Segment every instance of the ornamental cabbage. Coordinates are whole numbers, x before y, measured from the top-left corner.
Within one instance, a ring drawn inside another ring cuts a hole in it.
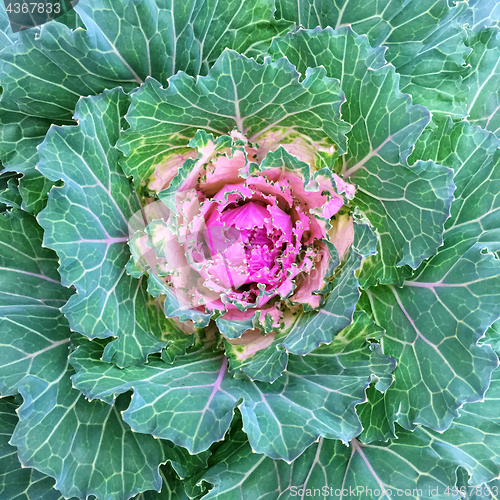
[[[74,9],[41,26],[15,31],[9,23],[10,6],[0,6],[0,417],[0,500],[134,500],[268,498],[362,496],[380,499],[498,497],[500,485],[500,77],[500,18],[496,0],[383,0],[376,2],[305,0],[228,0],[220,3],[191,0],[79,0]]]
[[[310,310],[319,308],[328,283],[338,262],[335,243],[342,255],[353,242],[354,232],[346,232],[344,238],[336,238],[332,244],[330,235],[338,224],[329,222],[354,195],[354,187],[326,168],[317,171],[314,167],[316,145],[297,138],[294,142],[282,145],[271,135],[261,144],[249,144],[239,132],[233,131],[231,136],[214,137],[200,130],[189,144],[197,153],[196,158],[185,162],[181,168],[190,172],[178,183],[180,161],[175,157],[158,167],[147,187],[151,192],[156,186],[163,203],[148,199],[143,211],[149,224],[132,235],[132,268],[154,274],[157,286],[166,286],[182,309],[196,311],[206,318],[201,326],[207,326],[208,319],[216,314],[216,323],[222,333],[240,334],[254,326],[265,334],[281,328],[295,317],[289,311],[300,307]]]

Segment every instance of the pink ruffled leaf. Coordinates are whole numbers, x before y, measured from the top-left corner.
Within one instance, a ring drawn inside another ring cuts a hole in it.
[[[197,153],[196,158],[190,158],[184,162],[175,175],[168,186],[159,193],[159,197],[165,204],[170,209],[177,213],[178,198],[176,197],[178,191],[182,192],[196,187],[200,180],[200,177],[206,173],[207,165],[219,154],[225,152],[234,154],[235,150],[245,151],[242,145],[238,146],[242,141],[238,139],[235,140],[231,137],[223,134],[215,139],[213,135],[208,133],[204,130],[198,130],[195,135],[194,139],[190,139],[189,146],[196,149]]]
[[[354,188],[327,169],[318,172],[280,146],[268,152],[257,172],[245,178],[239,177],[243,165],[250,164],[246,156],[255,150],[236,132],[216,140],[202,129],[189,144],[198,150],[198,158],[186,162],[167,190],[159,195],[167,195],[166,220],[153,220],[145,229],[148,239],[143,252],[154,251],[156,262],[149,257],[150,285],[152,290],[162,289],[167,298],[164,312],[170,317],[195,318],[199,326],[212,316],[222,334],[236,340],[254,329],[264,335],[275,332],[282,327],[286,310],[298,306],[306,313],[321,306],[333,286],[332,276],[338,264],[336,248],[326,239],[329,218],[342,207]]]
[[[364,258],[375,252],[376,235],[372,231],[369,225],[365,224],[360,215],[356,214],[354,221],[354,241],[349,250],[340,274],[336,277],[332,284],[332,290],[319,311],[304,312],[298,316],[297,320],[288,334],[283,343],[289,353],[303,355],[309,353],[321,344],[329,344],[336,334],[348,326],[352,321],[354,311],[360,295],[358,281],[356,275]]]
[[[315,260],[314,268],[309,272],[301,273],[295,281],[299,285],[297,290],[289,299],[291,303],[302,305],[304,311],[310,311],[319,307],[324,295],[332,290],[334,285],[333,276],[335,269],[339,264],[339,259],[337,251],[333,244],[323,239],[318,245],[319,247]]]

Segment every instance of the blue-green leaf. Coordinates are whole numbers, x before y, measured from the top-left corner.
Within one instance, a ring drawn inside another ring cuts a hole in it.
[[[500,4],[495,0],[469,0],[468,2],[472,15],[472,20],[470,24],[471,28],[475,31],[481,31],[484,27],[499,26],[500,24]]]
[[[57,269],[57,257],[53,251],[42,247],[42,231],[32,216],[19,210],[0,215],[0,232],[2,236],[0,242],[0,392],[2,396],[15,394],[20,384],[26,376],[33,375],[49,382],[58,377],[59,367],[65,365],[69,351],[70,333],[68,324],[60,310],[74,292],[62,286]]]
[[[140,207],[136,194],[117,163],[118,153],[114,146],[119,134],[122,117],[128,105],[128,99],[121,89],[114,89],[99,96],[82,99],[75,112],[80,125],[69,127],[52,127],[39,150],[41,160],[37,168],[51,181],[63,180],[65,185],[51,189],[47,206],[38,216],[38,222],[45,230],[44,245],[58,252],[61,263],[59,270],[64,286],[74,285],[78,293],[72,296],[62,309],[70,324],[71,329],[92,338],[117,337],[116,341],[107,345],[105,358],[122,366],[144,362],[149,353],[160,351],[165,344],[156,337],[160,332],[152,331],[147,312],[145,282],[128,276],[124,270],[130,255],[127,244],[129,228],[128,221]]]
[[[15,104],[7,104],[1,101],[0,106],[0,156],[5,172],[18,172],[23,174],[19,182],[19,192],[22,197],[21,208],[35,214],[44,208],[48,192],[54,184],[45,178],[34,168],[39,159],[37,151],[37,147],[43,140],[53,121],[44,118],[34,117],[19,110],[19,106]],[[66,122],[57,120],[58,125]]]
[[[19,193],[19,177],[17,173],[11,172],[2,172],[0,175],[0,203],[7,207],[21,208],[22,199]]]
[[[17,449],[8,443],[17,424],[18,418],[16,413],[17,405],[13,398],[2,398],[0,401],[0,493],[2,500],[64,500],[62,494],[54,488],[55,483],[54,479],[43,474],[35,469],[22,467],[17,456]]]
[[[123,162],[124,171],[133,178],[136,185],[149,178],[157,166],[160,172],[163,165],[174,164],[191,151],[188,145],[199,129],[218,135],[228,134],[235,128],[247,135],[251,142],[266,138],[267,133],[278,131],[299,134],[309,141],[331,147],[335,144],[339,151],[344,152],[346,145],[345,133],[349,130],[349,126],[341,120],[339,110],[344,98],[338,81],[326,76],[324,68],[316,68],[308,70],[305,80],[300,84],[299,76],[292,65],[285,59],[273,62],[267,57],[262,64],[230,50],[225,50],[212,67],[207,76],[195,79],[182,72],[169,79],[169,86],[165,90],[156,80],[148,79],[140,89],[131,96],[132,104],[126,118],[132,127],[123,133],[118,145],[126,157]]]
[[[342,159],[342,174],[358,185],[354,202],[367,216],[380,233],[380,247],[377,255],[365,261],[360,278],[361,286],[370,286],[376,283],[401,283],[411,272],[409,267],[416,268],[426,258],[434,254],[442,242],[443,224],[448,217],[454,189],[452,171],[431,161],[420,161],[409,167],[406,159],[430,118],[430,112],[422,106],[412,105],[410,97],[399,92],[399,77],[392,66],[384,65],[383,48],[371,48],[366,38],[358,35],[349,28],[341,28],[336,31],[329,29],[301,30],[296,33],[274,39],[271,49],[274,58],[285,56],[303,73],[307,67],[325,66],[328,76],[339,78],[348,100],[342,109],[342,116],[353,126],[348,135],[348,151]],[[399,271],[396,267],[407,266]]]
[[[215,2],[199,2],[195,0],[158,0],[146,2],[131,2],[127,0],[80,0],[75,9],[85,24],[86,30],[79,28],[73,31],[60,22],[50,22],[38,29],[23,31],[17,44],[8,44],[0,56],[0,83],[3,89],[2,101],[19,103],[21,110],[29,115],[55,119],[71,119],[76,103],[81,95],[93,95],[120,85],[129,90],[141,84],[150,75],[163,83],[180,69],[194,76],[208,69],[226,46],[253,56],[260,54],[272,37],[287,29],[290,22],[271,22],[273,2],[269,0],[231,0],[222,4]],[[5,17],[3,4],[0,9]]]
[[[500,137],[500,35],[498,26],[484,29],[476,33],[471,34],[467,44],[473,49],[467,61],[471,67],[464,81],[469,87],[467,102],[468,110],[468,121],[493,132],[496,136]]]
[[[493,381],[484,402],[465,405],[460,411],[460,417],[455,420],[450,429],[442,433],[433,432],[420,425],[413,433],[397,427],[397,438],[386,442],[362,443],[354,438],[348,448],[338,441],[321,438],[291,464],[254,453],[241,430],[237,429],[230,438],[214,455],[212,465],[199,482],[212,483],[213,489],[203,498],[222,500],[244,499],[253,496],[263,498],[314,497],[329,498],[353,496],[389,500],[400,497],[413,499],[434,498],[441,500],[457,498],[476,498],[497,497],[498,480],[489,482],[500,474],[499,448],[500,444],[500,428],[498,417],[500,371],[496,370]],[[459,488],[464,485],[457,482],[457,469],[461,465],[471,476],[469,484],[460,493]]]
[[[478,346],[477,342],[491,324],[500,318],[500,261],[492,254],[500,249],[500,197],[500,155],[497,149],[499,141],[493,134],[463,122],[456,125],[444,119],[437,128],[429,132],[425,138],[426,146],[419,149],[420,154],[426,154],[454,169],[457,188],[456,199],[452,207],[452,214],[446,225],[443,245],[435,256],[425,262],[402,287],[378,287],[367,291],[375,321],[386,330],[383,342],[384,352],[394,357],[398,362],[394,383],[385,395],[387,415],[407,429],[413,429],[417,423],[441,431],[449,427],[462,403],[480,401],[489,385],[492,370],[498,365],[498,358],[488,345]]]
[[[79,391],[72,388],[70,377],[72,370],[60,374],[60,379],[49,384],[31,376],[19,390],[25,401],[18,411],[19,420],[10,443],[18,448],[20,462],[26,467],[32,467],[56,479],[56,487],[67,497],[76,496],[82,500],[92,493],[99,498],[116,498],[119,494],[127,498],[146,489],[160,490],[161,479],[158,473],[159,464],[166,461],[161,443],[150,436],[136,435],[121,419],[120,411],[127,406],[127,396],[122,396],[111,406],[98,401],[88,402]]]
[[[99,398],[111,404],[116,395],[134,388],[134,395],[130,405],[123,415],[126,422],[137,432],[150,433],[157,437],[168,439],[194,453],[205,450],[213,443],[222,439],[230,425],[235,407],[240,406],[246,432],[254,451],[291,462],[320,436],[342,439],[345,443],[362,431],[353,407],[364,400],[364,391],[373,377],[389,383],[395,362],[367,343],[354,343],[340,353],[337,347],[324,346],[306,357],[290,355],[286,372],[272,384],[231,377],[227,370],[227,359],[209,343],[183,356],[178,356],[171,366],[153,358],[145,365],[121,370],[102,360],[102,349],[95,341],[82,344],[71,356],[71,363],[78,370],[72,381],[88,398]]]
[[[485,333],[485,337],[480,340],[480,344],[486,344],[490,345],[500,358],[500,321],[497,321],[491,325]]]
[[[464,57],[471,51],[465,46],[466,32],[463,25],[469,21],[470,14],[464,1],[454,2],[453,6],[446,0],[423,0],[419,1],[397,0],[372,1],[368,2],[357,0],[340,0],[333,2],[326,0],[277,0],[277,17],[292,20],[305,28],[326,27],[337,29],[349,26],[357,33],[366,35],[372,47],[387,46],[385,57],[388,62],[393,64],[401,77],[400,88],[402,92],[411,94],[414,103],[423,105],[433,112],[448,114],[457,118],[466,116],[465,102],[467,95],[467,89],[462,80]],[[342,88],[347,92],[347,86]]]

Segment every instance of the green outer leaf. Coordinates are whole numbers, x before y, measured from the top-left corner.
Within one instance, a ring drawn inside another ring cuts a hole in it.
[[[70,375],[74,372],[70,369],[62,372],[59,379],[50,384],[30,376],[19,390],[25,401],[18,411],[19,420],[10,443],[18,448],[19,459],[23,466],[32,467],[56,479],[56,486],[65,497],[76,496],[82,500],[92,493],[99,498],[127,498],[147,489],[161,489],[161,479],[158,473],[159,464],[166,461],[161,443],[150,436],[137,435],[122,421],[120,413],[127,405],[128,397],[123,395],[111,406],[97,401],[87,402],[81,393],[71,387]]]
[[[265,382],[274,382],[286,368],[288,363],[288,354],[282,338],[286,336],[286,332],[280,332],[279,337],[268,346],[258,351],[253,355],[241,360],[239,355],[242,346],[232,345],[226,341],[224,343],[230,369],[237,378],[246,378],[240,372],[244,373],[252,380],[257,380]],[[347,348],[348,344],[358,345],[360,340],[362,345],[366,339],[378,338],[382,330],[369,320],[366,313],[355,312],[351,323],[333,337],[333,341],[328,344],[330,354],[339,354]],[[350,344],[356,340],[358,343]]]
[[[447,499],[459,497],[452,488],[457,485],[456,469],[459,465],[466,468],[471,475],[470,484],[475,486],[498,476],[500,472],[499,448],[500,444],[500,426],[498,409],[500,400],[500,370],[496,370],[484,402],[467,404],[460,410],[461,414],[444,433],[437,433],[420,426],[412,433],[398,427],[397,438],[386,443],[378,442],[363,445],[355,437],[347,448],[339,442],[321,438],[291,464],[254,454],[241,429],[236,431],[211,459],[211,467],[201,480],[215,486],[204,498],[208,499],[229,500],[248,498],[291,498],[298,495],[299,488],[305,488],[304,498],[312,496],[314,489],[320,489],[322,498],[352,496],[387,500],[400,497],[416,499],[427,498]],[[481,498],[488,495],[483,486]]]
[[[471,488],[471,484],[467,486],[466,491],[471,494],[469,495],[470,500],[479,500],[487,496],[492,500],[499,500],[500,496],[500,480],[497,479],[485,484],[478,487]]]
[[[496,136],[500,137],[500,35],[498,27],[484,29],[470,36],[468,43],[473,50],[466,62],[472,67],[464,81],[469,87],[467,103],[469,115],[467,119],[471,123],[482,127],[493,132]]]
[[[240,370],[251,380],[255,380],[272,383],[279,378],[287,366],[289,358],[285,347],[281,344],[281,339],[277,339],[265,348],[260,350],[251,357],[241,361],[238,358],[238,348],[230,344],[226,340],[224,341],[226,356],[228,357],[231,371],[235,372],[235,377],[240,378],[245,378],[237,371]]]
[[[384,58],[395,66],[397,73],[401,75],[401,91],[412,95],[414,103],[424,105],[433,112],[444,113],[459,118],[466,116],[465,102],[467,89],[462,80],[464,57],[469,51],[464,42],[466,35],[463,25],[470,20],[466,2],[456,2],[452,7],[447,0],[423,0],[419,1],[397,0],[386,0],[382,2],[351,0],[337,0],[333,3],[329,0],[277,0],[277,17],[292,20],[306,28],[329,27],[337,29],[349,26],[357,33],[367,35],[369,43],[374,47],[384,45],[388,48]],[[341,86],[347,93],[347,87]]]
[[[59,310],[72,292],[61,286],[57,269],[57,258],[53,251],[42,248],[42,231],[33,217],[25,212],[16,210],[0,216],[0,230],[2,234],[0,245],[0,294],[2,305],[0,321],[0,384],[3,394],[12,394],[18,389],[26,395],[26,386],[49,386],[53,392],[66,370],[70,332],[66,320]],[[58,500],[64,497],[54,489],[55,482],[37,470],[23,467],[17,458],[17,451],[6,443],[0,443],[0,495],[2,499],[23,500]],[[29,404],[40,404],[40,418],[45,418],[43,432],[49,433],[59,421],[51,412],[60,411],[61,407],[53,408],[57,398],[49,390],[40,403],[36,395],[31,394],[36,403],[30,400]],[[17,420],[12,405],[7,405],[10,399],[0,399],[0,415],[2,431],[10,436]],[[68,376],[65,381],[74,397],[79,398],[78,406],[81,422],[88,422],[92,403],[86,403],[78,392],[71,389],[70,380]],[[31,419],[28,428],[19,431],[21,435],[26,434],[35,448],[40,446],[40,427],[32,427]],[[61,442],[57,443],[53,439],[65,440],[56,431],[44,446],[51,448],[45,457],[55,461],[54,450],[59,450]],[[105,420],[94,413],[96,423],[88,428],[89,435],[79,434],[88,448],[87,436],[95,440],[95,425],[102,425]],[[64,420],[57,431],[72,432],[77,428]],[[142,458],[129,450],[128,455],[135,468]],[[77,473],[84,484],[87,479],[80,466]],[[104,441],[105,461],[109,461],[109,447]],[[3,420],[5,405],[9,406],[8,421]],[[81,459],[81,450],[72,454]],[[43,454],[39,452],[36,459],[43,460]],[[51,461],[52,471],[56,471],[57,466]],[[117,457],[121,457],[121,442]],[[170,486],[165,484],[163,489],[167,491]],[[84,424],[80,424],[80,433]],[[149,483],[145,488],[153,487]]]
[[[354,234],[353,249],[364,259],[365,259],[377,253],[377,247],[379,236],[377,231],[371,224],[368,218],[356,207],[355,207],[352,214],[354,226]]]
[[[450,118],[435,116],[431,122],[417,142],[415,149],[411,156],[409,161],[415,161],[419,158],[427,158],[441,164],[454,168],[455,198],[451,211],[452,216],[444,226],[448,228],[456,217],[457,210],[463,202],[462,194],[471,181],[475,173],[486,163],[491,163],[491,157],[500,146],[500,140],[491,133],[465,122],[454,123]]]
[[[467,0],[472,14],[472,20],[470,24],[471,27],[475,32],[480,31],[485,27],[497,26],[500,25],[500,4],[495,0]]]
[[[370,299],[375,321],[387,330],[383,340],[384,352],[397,359],[396,381],[385,396],[388,415],[407,429],[412,429],[417,422],[436,430],[447,429],[462,403],[480,400],[488,386],[492,370],[498,365],[498,359],[489,346],[476,346],[477,341],[500,315],[500,262],[490,253],[500,250],[499,212],[500,172],[500,154],[496,148],[498,141],[492,134],[466,123],[453,124],[443,120],[435,130],[428,133],[425,139],[427,147],[419,150],[436,154],[442,163],[454,168],[457,182],[457,198],[452,207],[452,217],[447,221],[443,245],[435,256],[421,266],[403,288],[381,287],[367,293]],[[441,141],[439,150],[434,147],[443,133],[451,139]]]
[[[134,500],[189,500],[189,497],[186,495],[183,483],[177,476],[169,463],[160,467],[159,473],[162,480],[161,492],[157,492],[153,490],[149,490],[141,493],[132,499]]]
[[[12,31],[7,13],[4,4],[0,4],[0,52],[14,43],[19,39],[20,35],[19,33],[14,34]]]
[[[272,460],[264,455],[256,455],[246,442],[227,451],[227,455],[203,476],[202,481],[213,484],[214,488],[203,498],[222,500],[246,499],[250,495],[260,498],[280,498],[287,499],[300,496],[304,491],[304,498],[312,497],[315,490],[320,490],[320,498],[339,498],[351,496],[381,500],[391,500],[398,497],[414,499],[429,498],[429,489],[438,488],[441,494],[431,496],[437,500],[453,499],[457,496],[443,494],[447,486],[451,488],[455,483],[455,467],[443,460],[439,461],[432,449],[424,447],[428,442],[408,433],[400,435],[400,440],[390,447],[382,445],[363,447],[354,438],[349,448],[339,442],[322,438],[308,449],[290,465],[280,461]]]
[[[61,16],[58,17],[54,20],[67,26],[74,31],[78,28],[86,29],[83,22],[77,12],[73,8]]]
[[[62,179],[65,186],[51,189],[47,207],[38,214],[38,222],[45,229],[44,245],[57,251],[61,262],[59,269],[64,286],[75,285],[78,293],[72,296],[62,310],[69,322],[71,329],[92,338],[117,337],[116,341],[108,344],[104,358],[123,366],[144,362],[150,353],[160,351],[164,345],[153,333],[147,314],[145,283],[125,274],[125,267],[129,258],[128,241],[128,220],[140,208],[135,192],[117,164],[118,152],[114,147],[120,130],[121,119],[128,105],[128,99],[121,89],[114,89],[96,97],[81,98],[75,113],[80,125],[72,127],[52,127],[39,149],[41,160],[37,168],[51,181]]]
[[[41,500],[65,500],[60,492],[54,489],[55,480],[41,473],[35,469],[23,468],[17,457],[17,450],[12,446],[8,442],[13,432],[18,419],[16,413],[17,406],[12,398],[1,398],[0,403],[0,492],[2,500],[28,500],[32,499]]]
[[[196,0],[155,0],[140,2],[131,2],[127,0],[80,0],[75,8],[86,26],[86,31],[80,28],[73,31],[60,22],[48,22],[39,29],[31,29],[18,34],[19,42],[11,46],[9,35],[1,35],[0,50],[5,46],[0,58],[0,83],[3,88],[2,102],[18,103],[21,111],[33,116],[51,119],[71,119],[76,103],[81,95],[94,95],[120,85],[129,90],[141,84],[150,75],[163,83],[180,69],[194,76],[208,69],[226,46],[253,56],[265,50],[272,37],[288,29],[291,23],[271,21],[274,4],[271,0],[229,0],[225,2],[200,2]],[[3,26],[6,16],[3,3],[0,8]]]
[[[184,448],[178,447],[166,441],[162,441],[166,456],[170,462],[160,467],[159,472],[162,479],[162,484],[161,491],[157,492],[153,490],[143,492],[133,499],[136,500],[188,500],[193,497],[186,494],[187,490],[186,485],[189,480],[190,482],[208,467],[207,460],[210,456],[212,452],[208,451],[196,455],[192,455]],[[194,490],[200,493],[206,488],[201,488],[195,486]],[[196,498],[200,498],[198,494]]]
[[[3,171],[0,175],[0,203],[6,206],[20,209],[21,207],[22,199],[19,193],[18,175],[16,173]]]
[[[99,47],[109,47],[120,54],[137,76],[143,80],[149,75],[162,82],[179,71],[183,71],[193,76],[207,73],[209,68],[226,47],[252,57],[260,55],[273,37],[288,29],[291,22],[273,20],[274,2],[270,0],[227,0],[222,3],[213,1],[205,2],[194,0],[157,0],[133,5],[123,0],[80,0],[75,9],[86,24],[88,32],[99,40]]]
[[[211,455],[211,451],[205,451],[195,455],[190,454],[187,449],[173,445],[173,444],[167,441],[162,441],[172,467],[181,479],[185,479],[189,478],[207,468],[207,462]]]
[[[500,321],[497,321],[490,326],[486,332],[484,337],[480,340],[480,344],[486,344],[490,345],[500,358]]]
[[[412,158],[430,158],[438,163],[454,168],[454,182],[456,186],[455,194],[456,198],[451,207],[451,216],[445,224],[445,230],[447,231],[457,224],[461,224],[467,221],[470,214],[472,223],[476,215],[480,216],[482,211],[487,220],[493,218],[489,211],[493,212],[498,203],[489,206],[490,197],[495,193],[490,188],[480,197],[483,201],[477,204],[478,198],[475,193],[480,179],[489,172],[495,178],[496,174],[492,170],[493,155],[500,146],[500,139],[489,132],[465,122],[454,124],[451,119],[442,117],[434,117],[432,124],[424,133],[417,143]],[[475,204],[474,210],[464,210],[464,203],[467,209]],[[495,229],[490,225],[487,229]],[[491,234],[495,237],[495,233]]]
[[[419,431],[432,437],[433,441],[432,445],[434,450],[443,458],[453,463],[458,463],[468,471],[470,475],[469,485],[479,486],[500,476],[500,415],[499,411],[500,405],[500,370],[496,369],[492,374],[491,383],[485,395],[484,401],[467,404],[459,411],[460,415],[446,432],[442,434],[427,430],[422,426]]]
[[[376,322],[386,329],[383,344],[384,351],[398,360],[396,381],[386,394],[387,411],[391,418],[410,430],[418,423],[440,431],[448,428],[456,414],[456,409],[466,402],[476,401],[482,397],[488,385],[491,372],[499,363],[491,349],[475,346],[476,342],[486,329],[500,314],[500,305],[495,305],[494,296],[500,294],[499,268],[490,255],[485,256],[480,253],[482,245],[473,245],[462,254],[462,249],[450,248],[453,256],[457,252],[461,258],[452,260],[440,255],[411,282],[405,282],[403,289],[381,286],[372,292],[367,290],[375,315]],[[443,267],[438,264],[439,256],[445,263]]]
[[[51,120],[30,116],[19,110],[16,104],[0,102],[0,156],[5,172],[21,172],[23,176],[19,182],[19,191],[23,198],[21,207],[31,213],[36,214],[45,207],[48,193],[53,184],[41,175],[35,168],[39,158],[37,150],[38,145],[42,142],[52,122]],[[64,124],[64,121],[57,120],[57,124]]]
[[[376,441],[386,441],[390,439],[396,439],[397,437],[390,422],[390,415],[387,414],[386,403],[384,393],[377,391],[375,387],[371,385],[366,391],[367,399],[366,403],[359,405],[356,410],[363,427],[363,432],[356,438],[363,443],[367,444]]]
[[[123,414],[125,420],[137,432],[150,433],[158,437],[168,439],[194,453],[206,450],[213,442],[221,440],[229,427],[236,407],[240,406],[246,432],[255,451],[291,462],[320,436],[325,435],[348,441],[361,432],[353,407],[364,399],[364,391],[373,376],[380,379],[390,378],[390,373],[394,368],[393,360],[381,354],[379,349],[371,350],[367,344],[342,354],[331,353],[326,346],[304,358],[300,356],[290,356],[287,371],[272,384],[233,378],[226,372],[227,360],[208,344],[203,348],[176,359],[172,366],[152,358],[146,365],[120,370],[113,365],[101,360],[102,350],[95,341],[85,343],[72,354],[71,363],[77,370],[72,383],[89,398],[99,398],[110,403],[117,394],[125,392],[133,387],[134,393],[130,406]]]
[[[13,171],[18,171],[23,172],[30,166],[34,167],[38,160],[36,148],[42,141],[51,125],[52,121],[44,118],[36,118],[20,111],[16,105],[6,105],[3,101],[0,105],[0,136],[1,140],[0,145],[0,153],[4,167]]]
[[[2,236],[0,244],[0,392],[3,396],[15,394],[20,384],[26,376],[33,375],[50,382],[57,378],[58,367],[67,361],[70,331],[66,320],[59,310],[73,293],[61,285],[57,268],[57,257],[52,250],[42,248],[42,231],[32,216],[19,210],[0,215],[0,232]]]
[[[258,327],[259,313],[257,310],[252,316],[245,320],[225,320],[218,316],[215,321],[219,332],[223,334],[226,339],[234,339],[239,338],[248,330]],[[286,368],[286,362],[285,364],[282,369]],[[249,374],[250,378],[255,378],[250,375]],[[258,380],[262,380],[260,377]]]
[[[0,80],[3,90],[0,107],[0,157],[5,167],[26,174],[20,184],[24,200],[23,208],[35,214],[44,208],[51,184],[33,169],[38,160],[36,148],[41,142],[52,122],[60,125],[71,121],[79,96],[94,95],[120,85],[128,91],[139,85],[149,74],[163,83],[180,68],[195,76],[206,71],[226,46],[253,57],[265,51],[272,37],[288,29],[290,22],[272,20],[273,0],[232,0],[224,2],[200,2],[196,0],[160,0],[136,3],[123,0],[101,1],[80,0],[76,7],[88,26],[87,30],[79,29],[71,31],[68,26],[75,28],[83,23],[75,10],[53,22],[12,35],[4,5],[0,5],[0,52]]]
[[[345,151],[346,143],[345,134],[350,127],[340,119],[340,106],[345,99],[337,80],[326,77],[324,68],[315,68],[307,71],[306,79],[301,83],[293,66],[285,59],[273,62],[267,57],[262,65],[231,50],[225,50],[212,67],[207,76],[195,79],[182,72],[170,78],[168,88],[164,90],[156,80],[149,79],[131,96],[132,104],[126,118],[132,127],[123,133],[117,147],[127,156],[121,164],[127,176],[133,176],[136,185],[150,177],[154,170],[155,165],[172,155],[173,148],[184,149],[199,128],[218,135],[227,134],[236,127],[248,136],[252,142],[258,141],[260,136],[275,128],[293,128],[292,132],[301,134],[318,141],[324,141],[326,136],[337,145],[339,151]]]
[[[385,65],[381,48],[371,49],[365,36],[356,35],[350,27],[337,30],[328,29],[301,30],[296,33],[274,39],[271,48],[273,58],[285,56],[303,73],[307,67],[323,65],[329,76],[339,78],[346,93],[347,105],[342,110],[342,115],[353,126],[349,135],[348,151],[343,160],[342,173],[358,185],[353,203],[363,210],[380,234],[380,248],[378,254],[366,264],[360,277],[363,288],[378,283],[401,283],[410,273],[409,267],[399,271],[396,267],[407,265],[415,268],[426,258],[434,254],[442,242],[443,225],[449,214],[454,188],[451,169],[428,162],[418,162],[410,168],[406,161],[415,142],[430,119],[429,111],[423,107],[411,105],[411,98],[398,92],[399,77],[392,66]]]
[[[300,160],[296,157],[288,152],[283,146],[279,146],[275,151],[269,151],[262,161],[260,165],[256,165],[260,172],[270,169],[282,168],[285,171],[292,172],[298,175],[304,179],[304,186],[306,186],[306,191],[310,189],[309,182],[311,180],[310,176],[311,168],[308,163]],[[333,181],[331,186],[335,186],[335,181]]]
[[[78,99],[83,95],[95,95],[107,88],[112,88],[120,85],[130,90],[141,82],[136,81],[124,61],[112,50],[99,51],[99,41],[81,28],[73,32],[66,26],[53,21],[42,26],[39,33],[35,30],[22,31],[20,42],[4,50],[0,55],[0,83],[3,87],[2,104],[11,107],[17,105],[20,112],[29,116],[52,120],[71,120]]]

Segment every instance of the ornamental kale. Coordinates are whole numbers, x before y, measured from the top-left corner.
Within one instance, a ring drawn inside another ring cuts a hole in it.
[[[41,26],[12,32],[5,7],[0,5],[0,345],[0,500],[135,500],[342,497],[354,494],[368,498],[500,498],[500,78],[500,12],[496,0],[385,0],[378,2],[307,0],[245,0],[217,2],[190,0],[80,0],[73,10]]]

